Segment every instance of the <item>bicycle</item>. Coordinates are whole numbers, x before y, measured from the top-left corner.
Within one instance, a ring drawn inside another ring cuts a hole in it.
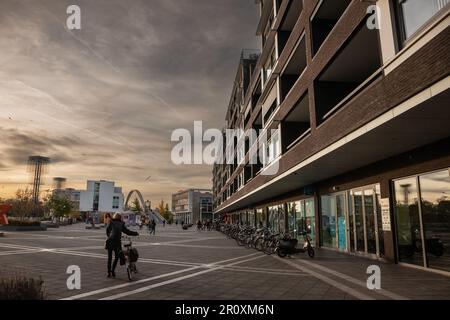
[[[132,247],[132,240],[129,236],[124,238],[129,241],[128,242],[124,244],[124,248],[123,252],[125,259],[126,268],[127,274],[129,281],[132,281],[133,277],[133,274],[137,274],[138,270],[136,266],[136,262],[138,261],[139,255],[137,249]]]

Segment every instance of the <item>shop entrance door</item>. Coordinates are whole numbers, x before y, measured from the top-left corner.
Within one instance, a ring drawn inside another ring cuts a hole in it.
[[[351,190],[350,195],[350,200],[353,211],[349,215],[349,219],[352,219],[349,226],[350,241],[354,241],[350,245],[350,250],[354,252],[371,255],[379,257],[381,256],[380,244],[381,236],[379,232],[380,215],[379,210],[379,185],[375,185]]]

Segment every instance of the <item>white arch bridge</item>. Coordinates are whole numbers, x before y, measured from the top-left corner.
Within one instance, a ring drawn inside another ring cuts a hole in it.
[[[156,222],[161,223],[166,219],[157,212],[152,210],[146,206],[144,199],[141,192],[139,190],[135,189],[129,192],[126,198],[125,205],[125,210],[129,210],[130,201],[131,201],[133,194],[135,194],[138,201],[141,207],[144,211],[144,213],[154,219]]]

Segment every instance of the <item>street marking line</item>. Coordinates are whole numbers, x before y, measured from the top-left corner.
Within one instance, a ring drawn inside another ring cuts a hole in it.
[[[49,248],[35,247],[12,245],[0,245],[0,246],[10,248],[17,249],[21,248],[21,251],[17,251],[16,255],[20,254],[33,253],[52,253],[69,255],[87,257],[96,258],[107,259],[107,255],[99,253],[86,252],[76,251],[84,248],[70,248],[72,247],[64,248]],[[139,261],[146,263],[167,265],[176,266],[181,266],[185,267],[196,266],[203,268],[209,268],[214,266],[214,263],[206,264],[208,263],[200,263],[181,261],[165,260],[157,259],[141,258]],[[94,247],[99,249],[103,249],[103,247]],[[94,248],[92,247],[84,247],[87,248]],[[0,256],[2,255],[0,252]]]
[[[133,282],[123,284],[105,288],[92,291],[76,295],[67,298],[59,299],[62,300],[73,300],[87,297],[114,290],[128,287],[162,278],[177,274],[188,272],[197,269],[201,268],[200,266],[197,266],[177,271],[166,274],[160,275],[153,277],[140,280]],[[231,261],[248,257],[255,255],[259,253],[251,254],[234,258],[224,260],[213,263],[216,265],[221,263],[225,263]]]
[[[299,259],[294,260],[299,262],[303,264],[328,273],[347,281],[367,289],[367,285],[366,282],[359,280],[348,275],[342,273],[338,271],[313,263]],[[408,298],[397,294],[385,289],[380,289],[378,290],[374,290],[374,292],[385,296],[395,300],[411,300]]]
[[[273,256],[273,258],[277,259],[297,269],[307,273],[316,278],[342,291],[355,297],[360,300],[375,300],[375,298],[369,296],[363,293],[336,281],[326,276],[314,271],[307,268],[303,268],[291,261],[276,257]]]
[[[0,252],[0,256],[16,255],[21,254],[26,254],[42,252],[56,253],[70,255],[86,257],[99,258],[105,259],[108,257],[102,254],[88,253],[81,252],[77,251],[56,249],[39,249],[27,250],[23,249],[18,251],[12,251]],[[275,275],[281,275],[306,276],[303,272],[279,269],[268,269],[252,267],[225,267],[224,270],[254,273],[270,274]],[[175,266],[192,267],[209,268],[213,268],[215,265],[200,263],[195,263],[175,261],[168,260],[150,259],[142,258],[138,261],[146,263],[159,264]]]
[[[8,251],[0,252],[0,256],[18,255],[22,254],[35,253],[40,252],[41,251],[36,249],[32,250],[20,249],[22,250]]]
[[[246,269],[242,269],[238,267],[225,267],[224,270],[228,271],[232,271],[248,273],[257,273],[273,275],[284,276],[290,276],[305,277],[310,276],[302,272],[290,271],[284,272],[266,271],[258,270]]]
[[[223,269],[223,268],[232,266],[241,263],[258,259],[262,258],[267,256],[262,254],[259,256],[255,257],[244,260],[238,261],[224,266],[220,266],[210,269],[197,272],[196,273],[172,279],[158,283],[143,287],[131,291],[120,293],[115,295],[100,299],[101,300],[115,300],[121,298],[139,293],[153,289],[159,287],[181,281],[187,279],[199,276],[204,274]]]

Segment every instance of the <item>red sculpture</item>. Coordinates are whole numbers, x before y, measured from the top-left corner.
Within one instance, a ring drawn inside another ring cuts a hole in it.
[[[0,225],[6,225],[8,224],[7,213],[11,210],[12,206],[8,204],[1,204],[0,207]]]

